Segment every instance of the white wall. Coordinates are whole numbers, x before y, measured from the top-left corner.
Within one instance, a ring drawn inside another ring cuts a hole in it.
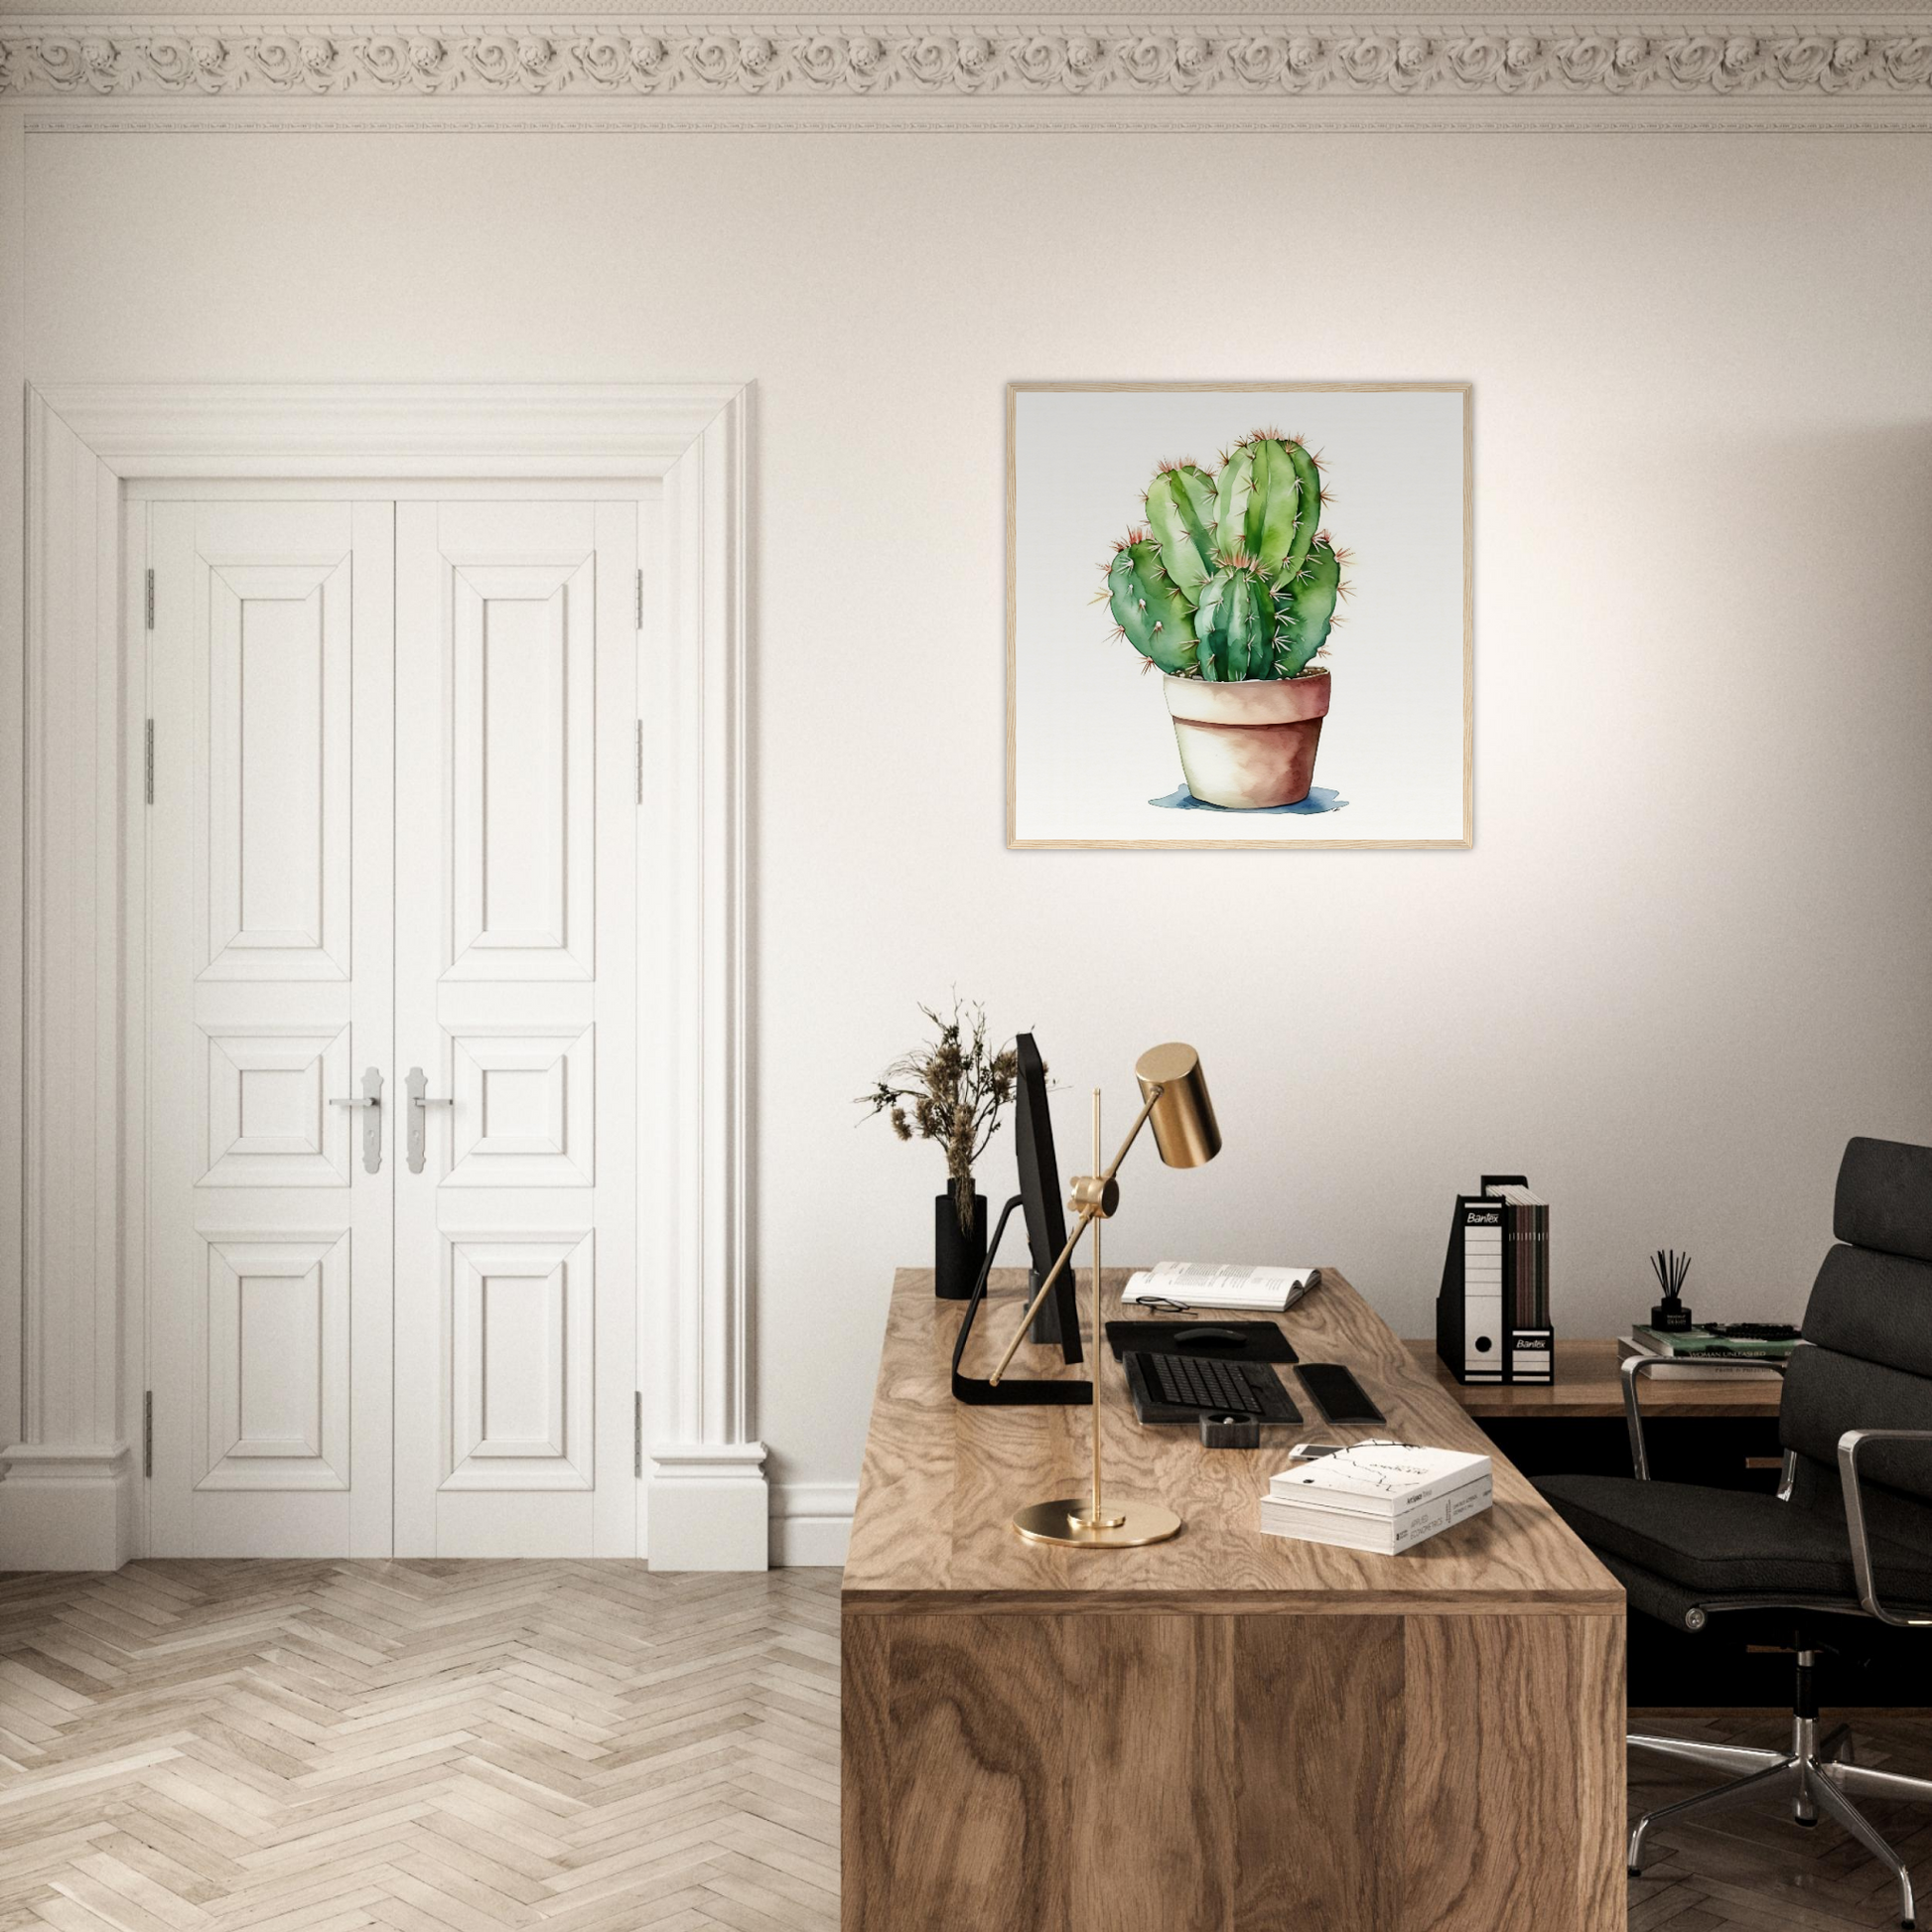
[[[1644,1252],[1665,1241],[1695,1251],[1692,1301],[1704,1312],[1795,1314],[1826,1240],[1836,1154],[1854,1131],[1932,1141],[1932,176],[1914,135],[31,134],[27,136],[27,372],[33,380],[756,378],[759,385],[755,773],[759,1424],[779,1481],[824,1509],[857,1474],[891,1267],[928,1253],[937,1154],[903,1148],[849,1104],[952,987],[985,999],[1002,1030],[1032,1025],[1066,1082],[1061,1134],[1077,1151],[1088,1085],[1102,1080],[1120,1121],[1141,1047],[1176,1035],[1202,1048],[1229,1145],[1203,1173],[1136,1169],[1109,1252],[1335,1263],[1407,1333],[1427,1332],[1451,1194],[1484,1168],[1522,1169],[1555,1199],[1560,1332],[1609,1334],[1650,1299]],[[1453,853],[1009,853],[1003,848],[1003,383],[1012,376],[1469,378],[1476,405],[1476,847]],[[1011,1185],[1004,1135],[987,1184]]]

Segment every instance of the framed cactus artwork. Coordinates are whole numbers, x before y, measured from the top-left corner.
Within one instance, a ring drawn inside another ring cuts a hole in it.
[[[1471,401],[1467,383],[1014,383],[1008,386],[1008,844],[1013,847],[1467,847],[1472,843]]]

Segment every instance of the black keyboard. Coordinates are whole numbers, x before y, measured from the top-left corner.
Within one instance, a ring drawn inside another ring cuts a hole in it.
[[[1189,1412],[1250,1417],[1270,1423],[1300,1423],[1303,1418],[1274,1369],[1265,1363],[1230,1361],[1131,1351],[1125,1357],[1131,1382],[1144,1391],[1151,1405]],[[1164,1419],[1144,1412],[1143,1421]]]

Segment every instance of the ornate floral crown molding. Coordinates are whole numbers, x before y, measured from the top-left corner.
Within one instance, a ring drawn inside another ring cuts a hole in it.
[[[718,25],[560,22],[361,25],[54,19],[0,21],[0,94],[72,102],[284,103],[544,103],[518,124],[636,124],[639,116],[611,109],[659,105],[667,125],[707,120],[789,125],[967,124],[1091,125],[1203,119],[1223,124],[1346,121],[1351,107],[1377,107],[1376,122],[1502,125],[1551,124],[1932,126],[1932,19],[1900,23],[1879,25],[1666,26],[1348,24],[1189,19],[1109,24]]]

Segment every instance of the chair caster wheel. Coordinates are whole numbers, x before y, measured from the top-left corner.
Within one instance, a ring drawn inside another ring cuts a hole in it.
[[[1802,1828],[1811,1829],[1816,1827],[1820,1821],[1816,1817],[1811,1818],[1794,1818],[1793,1822]]]
[[[1626,1868],[1627,1875],[1632,1878],[1636,1878],[1641,1876],[1641,1872],[1638,1866],[1632,1865],[1627,1865]]]

